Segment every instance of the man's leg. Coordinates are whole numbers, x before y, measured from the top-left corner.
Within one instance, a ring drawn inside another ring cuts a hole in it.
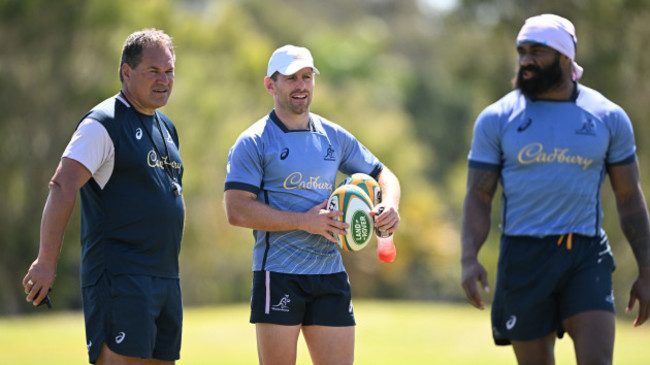
[[[615,316],[612,312],[601,310],[594,310],[582,312],[564,320],[563,325],[567,332],[573,340],[578,365],[611,365],[613,361],[613,351],[615,335]]]
[[[311,357],[314,365],[350,365],[354,363],[355,330],[355,326],[337,327],[311,325],[313,326],[302,326],[303,335],[310,352]]]
[[[555,364],[554,355],[554,349],[556,334],[553,332],[541,338],[528,341],[512,341],[512,345],[519,365],[551,365]]]
[[[260,365],[295,365],[297,354],[297,342],[300,329],[300,325],[292,326],[279,325],[264,323],[256,323],[258,354]]]
[[[171,365],[175,364],[175,361],[165,361],[154,359],[145,359],[137,357],[133,357],[125,356],[118,354],[114,352],[104,343],[103,343],[100,351],[99,356],[95,364],[98,365]]]

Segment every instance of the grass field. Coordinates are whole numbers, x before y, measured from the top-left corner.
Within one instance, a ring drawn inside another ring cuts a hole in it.
[[[500,365],[515,364],[511,347],[497,347],[492,344],[488,310],[480,311],[466,305],[413,302],[355,301],[355,313],[357,321],[356,338],[356,364],[367,365],[397,364],[402,365],[436,364],[451,365]],[[0,363],[8,365],[66,365],[87,363],[83,319],[79,312],[50,314],[44,311],[42,315],[0,318]],[[210,364],[241,365],[257,364],[254,326],[248,323],[248,304],[186,309],[182,351],[179,365],[197,365]],[[628,321],[618,321],[614,363],[622,365],[650,365],[650,325],[634,329]],[[571,341],[566,338],[556,343],[556,365],[575,364]],[[302,339],[299,345],[298,364],[311,364],[306,347]]]

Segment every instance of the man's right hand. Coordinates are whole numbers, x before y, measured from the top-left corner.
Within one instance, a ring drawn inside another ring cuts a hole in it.
[[[481,282],[483,289],[486,293],[490,291],[489,288],[487,278],[487,272],[477,259],[473,259],[462,262],[462,286],[465,292],[468,302],[477,308],[481,309],[485,309],[485,304],[479,292],[477,283]]]
[[[338,241],[337,235],[346,235],[347,233],[348,224],[336,218],[344,216],[341,211],[327,210],[327,201],[324,202],[315,206],[305,213],[306,217],[303,230],[313,234],[320,234],[332,242],[337,243]]]

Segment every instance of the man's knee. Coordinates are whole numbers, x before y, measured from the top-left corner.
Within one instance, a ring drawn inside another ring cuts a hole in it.
[[[555,363],[554,358],[554,348],[556,335],[555,331],[543,337],[528,341],[512,341],[512,345],[519,365],[552,365]]]

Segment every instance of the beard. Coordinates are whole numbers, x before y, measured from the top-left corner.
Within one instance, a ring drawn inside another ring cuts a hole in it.
[[[543,68],[536,65],[530,65],[519,68],[515,82],[515,88],[520,90],[524,95],[532,99],[536,99],[540,95],[562,84],[563,80],[563,72],[560,63],[560,54],[557,52],[555,61]],[[523,71],[530,71],[535,73],[535,76],[527,80],[523,78]]]

